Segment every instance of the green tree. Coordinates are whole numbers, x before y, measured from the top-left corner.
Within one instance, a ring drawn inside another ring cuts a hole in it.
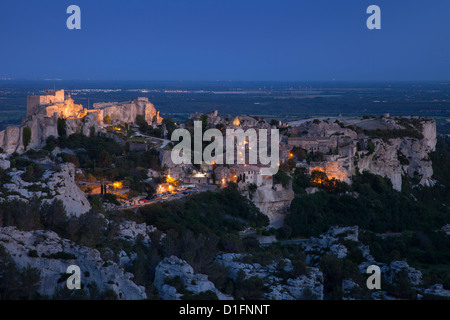
[[[41,207],[41,222],[45,228],[53,230],[62,230],[64,226],[64,223],[67,217],[64,205],[61,200],[55,200],[50,204],[45,202]]]
[[[22,138],[24,147],[26,149],[29,144],[31,140],[32,133],[30,128],[29,127],[25,127],[22,134],[23,134]]]
[[[109,153],[105,150],[102,150],[99,155],[99,165],[103,168],[107,168],[111,166],[111,161]]]
[[[105,124],[110,124],[112,123],[111,118],[109,115],[105,115],[107,116],[104,116],[103,121]]]
[[[66,136],[67,134],[66,123],[66,119],[62,118],[58,118],[57,123],[57,131],[59,136],[62,137]]]
[[[278,126],[279,122],[278,120],[274,119],[273,118],[270,122],[270,125],[273,126]]]
[[[202,131],[205,131],[207,129],[208,125],[208,120],[206,119],[208,119],[207,115],[203,115],[200,118],[201,123],[202,121]]]
[[[372,154],[374,152],[375,148],[375,146],[372,140],[368,140],[367,144],[368,152],[369,150],[368,154]]]
[[[164,118],[162,122],[166,127],[166,129],[168,133],[168,137],[170,138],[172,134],[172,133],[176,128],[175,122],[169,117],[168,118]]]

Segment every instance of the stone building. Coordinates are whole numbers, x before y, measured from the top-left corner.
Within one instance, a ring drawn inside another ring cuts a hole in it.
[[[261,176],[261,167],[254,165],[238,164],[230,167],[230,180],[236,183],[246,184],[244,185],[254,184],[258,186],[267,185],[272,185],[272,176]]]
[[[55,91],[53,90],[46,90],[44,95],[32,95],[27,97],[27,117],[40,114],[46,117],[51,117],[55,114],[57,114],[61,117],[66,118],[82,118],[87,112],[81,105],[75,104],[73,99],[71,99],[70,94],[65,93],[64,90]]]

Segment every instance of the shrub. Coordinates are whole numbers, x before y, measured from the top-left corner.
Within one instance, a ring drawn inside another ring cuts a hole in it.
[[[103,121],[105,124],[111,124],[112,120],[111,122],[111,119],[109,115],[105,115],[107,116],[104,116]]]
[[[23,133],[22,139],[25,150],[29,144],[31,140],[31,137],[32,133],[30,128],[29,127],[25,127],[23,130],[22,135]]]
[[[39,256],[36,250],[30,250],[29,249],[28,254],[29,257],[38,258]]]
[[[69,260],[76,259],[76,256],[73,254],[62,251],[59,252],[50,254],[51,255],[42,254],[41,258],[56,259]]]
[[[57,131],[59,136],[61,137],[65,137],[67,134],[66,123],[66,119],[62,118],[58,118],[57,123]]]

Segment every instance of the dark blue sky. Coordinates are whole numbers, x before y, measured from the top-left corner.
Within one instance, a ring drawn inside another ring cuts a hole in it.
[[[0,2],[0,78],[5,77],[34,79],[53,78],[74,79],[121,80],[363,80],[450,80],[450,1],[446,0],[328,0],[293,1],[275,0],[207,0],[158,1],[144,0],[85,0],[29,1],[15,0]],[[66,8],[72,4],[80,5],[82,13],[82,30],[71,30],[66,29]],[[368,30],[366,26],[366,8],[372,4],[380,5],[382,14],[382,30]]]

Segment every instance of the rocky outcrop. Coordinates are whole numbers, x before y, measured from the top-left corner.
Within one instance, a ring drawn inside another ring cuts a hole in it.
[[[359,152],[359,158],[357,161],[357,165],[360,171],[366,170],[372,173],[380,175],[389,178],[393,184],[393,188],[400,191],[402,184],[402,174],[411,178],[417,177],[420,185],[429,186],[435,185],[432,179],[433,170],[432,163],[429,157],[429,153],[435,151],[436,139],[436,125],[434,120],[420,119],[422,139],[408,137],[392,139],[386,141],[379,139],[374,139],[375,148],[373,154],[368,154],[365,152]]]
[[[161,261],[156,267],[154,284],[158,291],[161,298],[165,300],[180,300],[184,293],[178,292],[176,288],[170,284],[170,280],[177,279],[182,283],[180,283],[184,288],[184,292],[188,292],[193,295],[196,295],[203,292],[211,291],[215,293],[220,300],[232,300],[232,297],[225,295],[216,289],[213,283],[209,281],[207,276],[203,274],[195,274],[192,267],[185,261],[180,259],[175,256],[171,256]]]
[[[310,299],[314,299],[323,300],[323,274],[318,268],[308,268],[307,273],[294,278],[290,278],[285,281],[277,276],[280,271],[289,272],[293,270],[292,262],[288,259],[283,259],[279,261],[275,261],[271,264],[263,266],[257,263],[245,263],[241,260],[247,255],[235,253],[222,254],[216,257],[217,262],[227,268],[229,277],[235,280],[238,278],[239,273],[243,273],[245,279],[253,277],[258,277],[264,280],[269,292],[265,294],[265,298],[271,300],[287,300]]]
[[[139,97],[131,101],[121,103],[117,102],[99,103],[94,103],[94,109],[98,110],[100,119],[104,119],[104,117],[109,116],[112,121],[117,121],[121,122],[134,123],[138,115],[142,115],[149,124],[161,125],[163,119],[156,110],[153,104],[148,101],[148,98],[143,97]]]
[[[22,132],[23,128],[22,127],[12,126],[8,126],[0,135],[0,147],[8,154],[10,154],[16,152],[22,152],[24,148],[23,146],[22,137]]]
[[[412,138],[405,138],[403,139],[392,139],[387,142],[380,140],[376,140],[376,145],[374,153],[369,155],[365,155],[359,159],[357,165],[360,171],[366,170],[372,173],[386,177],[390,179],[395,190],[401,190],[402,182],[402,174],[411,177],[420,176],[419,184],[427,186],[431,186],[434,184],[431,178],[433,173],[432,167],[432,163],[428,155],[434,148],[427,149],[429,142],[419,140]],[[401,163],[399,159],[399,154],[405,162]]]
[[[342,123],[330,123],[316,120],[299,122],[298,127],[291,129],[293,134],[300,134],[301,136],[287,139],[303,139],[309,143],[314,143],[318,146],[306,151],[314,151],[319,150],[324,153],[324,161],[318,162],[312,162],[308,165],[298,162],[298,166],[307,167],[309,174],[314,170],[325,171],[328,177],[351,183],[351,178],[355,173],[357,168],[360,172],[365,171],[388,178],[392,183],[394,189],[400,191],[402,186],[402,176],[413,178],[421,185],[434,186],[432,164],[428,153],[435,151],[436,139],[436,125],[434,120],[425,118],[394,118],[384,117],[380,119],[363,119],[356,121],[342,119],[339,121],[348,121],[348,128]],[[323,137],[337,137],[337,154],[328,154],[328,147],[321,150],[321,143]],[[402,134],[410,136],[395,135],[394,130],[403,130]],[[382,135],[384,139],[375,137]],[[306,136],[302,135],[306,131]]]
[[[171,156],[171,150],[168,150],[160,149],[159,154],[159,158],[161,165],[162,168],[173,168],[177,166],[173,163]]]
[[[28,126],[31,130],[31,141],[27,149],[38,149],[45,145],[47,139],[51,136],[58,137],[57,126],[57,115],[53,115],[52,117],[45,117],[42,115],[37,115],[29,118],[24,126]]]
[[[0,168],[4,170],[8,169],[9,167],[10,169],[11,162],[5,158],[6,154],[0,154]]]
[[[0,228],[0,243],[10,255],[15,264],[21,269],[29,265],[39,270],[41,274],[41,279],[40,286],[38,290],[40,294],[51,296],[55,293],[56,289],[65,286],[65,281],[60,281],[61,277],[66,274],[67,267],[71,265],[77,265],[81,271],[81,283],[85,286],[95,281],[100,290],[112,289],[117,295],[119,299],[130,300],[138,300],[147,298],[144,287],[138,286],[132,281],[133,276],[131,273],[127,273],[115,263],[111,261],[104,261],[97,250],[78,245],[66,239],[62,239],[55,233],[51,231],[20,231],[13,227]]]
[[[269,288],[271,291],[264,296],[270,300],[323,300],[323,275],[321,271],[317,268],[309,268],[309,272],[308,275],[302,275],[294,279],[288,279],[285,284],[279,284],[270,286]]]
[[[387,266],[382,266],[381,270],[385,277],[388,282],[394,283],[396,282],[400,272],[405,272],[408,278],[408,281],[413,285],[420,285],[422,281],[422,274],[420,271],[410,267],[406,261],[402,261],[393,261]]]
[[[41,176],[41,181],[35,183],[23,181],[21,177],[24,171],[14,171],[10,173],[11,178],[11,182],[2,186],[8,190],[6,194],[0,193],[0,200],[5,199],[9,200],[18,199],[26,202],[30,199],[35,196],[44,202],[51,202],[55,200],[61,200],[66,210],[67,215],[79,216],[89,211],[91,207],[83,192],[77,187],[75,180],[75,166],[71,163],[60,164],[60,171],[48,170]]]
[[[269,217],[270,225],[274,227],[281,227],[283,224],[284,218],[291,203],[294,197],[294,193],[291,184],[286,188],[282,188],[280,184],[276,189],[266,186],[259,187],[252,195],[251,199],[255,205],[255,206],[259,208],[261,212]]]
[[[450,298],[450,290],[445,290],[442,284],[435,284],[429,288],[424,290],[425,295],[426,294],[443,297],[448,298]]]
[[[306,255],[306,262],[313,265],[317,265],[322,255],[329,252],[337,257],[341,259],[346,257],[348,251],[346,247],[340,243],[340,240],[347,240],[351,241],[358,242],[358,229],[357,225],[352,227],[334,227],[330,228],[327,232],[323,234],[318,237],[312,237],[308,240],[303,243],[302,244],[304,250]]]
[[[116,238],[124,240],[132,241],[134,242],[139,237],[142,239],[143,243],[148,245],[150,242],[149,233],[155,232],[156,228],[150,225],[149,227],[146,223],[137,224],[135,221],[123,221],[119,226],[118,234]]]
[[[74,104],[73,99],[64,99],[64,91],[62,90],[57,94],[60,96],[57,100],[54,95],[42,96],[33,96],[29,99],[27,109],[27,117],[21,125],[17,126],[9,126],[4,130],[0,132],[0,146],[8,155],[16,152],[20,153],[26,151],[24,147],[22,136],[23,130],[26,126],[31,129],[31,140],[26,148],[27,150],[32,149],[38,150],[44,146],[48,137],[53,136],[58,138],[57,119],[63,117],[66,121],[66,131],[67,135],[78,133],[88,136],[99,131],[99,122],[102,122],[105,116],[109,116],[113,121],[120,122],[136,123],[136,115],[142,115],[149,124],[157,125],[161,125],[163,119],[153,105],[147,98],[137,98],[129,102],[121,103],[98,103],[94,104],[95,110],[86,110],[80,105]]]
[[[8,154],[16,152],[20,153],[32,149],[37,150],[43,147],[50,136],[58,137],[57,122],[58,114],[54,114],[50,117],[47,117],[41,114],[29,116],[21,126],[10,126],[0,133],[0,147]],[[66,130],[68,134],[83,132],[83,119],[74,118],[76,119],[66,119]],[[31,131],[31,139],[25,151],[22,137],[24,128],[29,127]]]
[[[61,200],[65,207],[67,215],[73,215],[78,216],[87,212],[91,209],[90,203],[86,198],[83,192],[77,187],[75,180],[75,166],[71,163],[65,163],[60,166],[60,171],[56,172],[47,171],[42,178],[44,180],[48,179],[47,185],[49,188],[52,195],[51,199],[46,201],[52,201],[55,199]]]

